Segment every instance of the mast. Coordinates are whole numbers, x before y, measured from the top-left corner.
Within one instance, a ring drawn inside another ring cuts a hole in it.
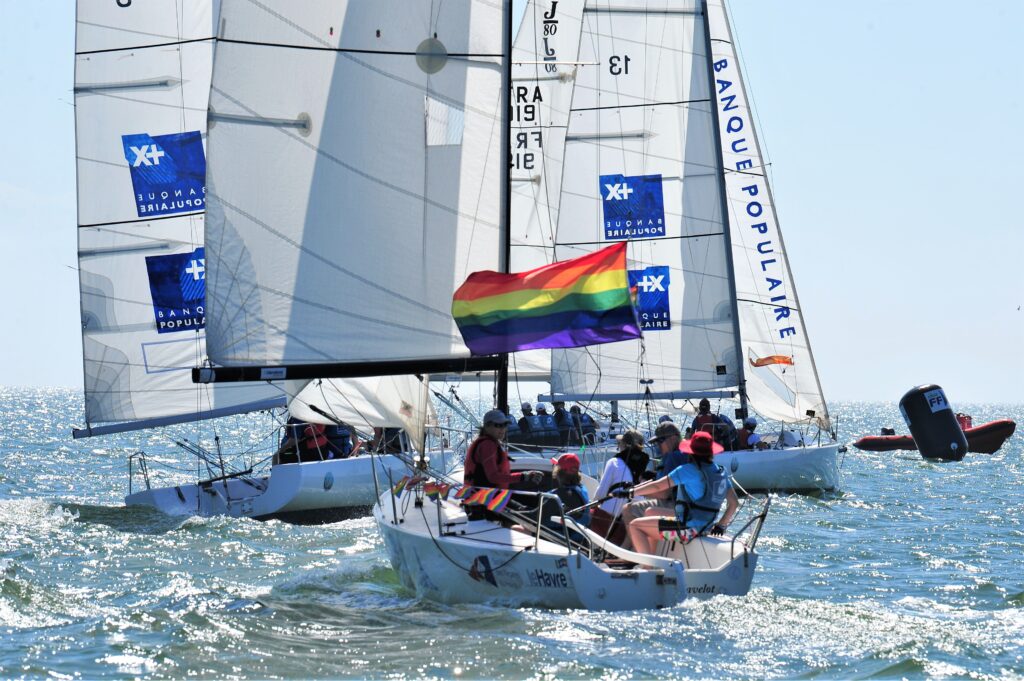
[[[510,211],[511,169],[510,98],[512,83],[512,46],[513,42],[512,13],[512,0],[507,0],[503,17],[503,41],[502,52],[505,62],[502,77],[501,109],[502,115],[501,147],[504,154],[504,160],[501,171],[501,184],[500,205],[503,232],[499,262],[500,271],[508,273],[511,259],[511,218]],[[504,409],[508,402],[508,355],[503,353],[497,375],[496,408]]]
[[[733,333],[736,352],[738,388],[741,409],[746,416],[747,404],[746,385],[738,302],[729,215],[727,191],[723,160],[721,133],[718,112],[718,102],[712,56],[711,31],[707,4],[707,0],[701,0],[701,6],[705,36],[705,46],[709,84],[716,155],[719,160],[718,167],[718,180],[726,253],[727,275],[730,297]]]

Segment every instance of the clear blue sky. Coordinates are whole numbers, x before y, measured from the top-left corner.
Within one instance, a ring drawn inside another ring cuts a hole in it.
[[[1019,32],[1024,22],[1024,1],[893,0],[870,3],[824,2],[820,0],[734,0],[731,6],[745,71],[772,169],[779,214],[826,396],[831,400],[896,400],[911,386],[925,382],[941,383],[953,401],[1023,401],[1024,289],[1018,263],[1024,255],[1021,192],[1024,181],[1024,83]],[[0,230],[6,262],[0,278],[4,290],[1,385],[81,386],[72,97],[74,2],[5,2],[0,31]]]

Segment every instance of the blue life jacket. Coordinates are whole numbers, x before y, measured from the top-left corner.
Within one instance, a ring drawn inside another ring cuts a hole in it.
[[[691,499],[685,489],[685,485],[677,485],[675,511],[677,520],[687,527],[694,527],[702,533],[714,523],[729,488],[729,479],[722,467],[716,464],[704,464],[693,462],[683,466],[695,467],[702,474],[704,481],[704,493],[699,499]]]
[[[330,447],[328,458],[334,458],[333,453],[338,452],[342,457],[346,457],[352,452],[353,446],[351,428],[347,425],[330,425],[326,427],[325,434],[328,440]]]

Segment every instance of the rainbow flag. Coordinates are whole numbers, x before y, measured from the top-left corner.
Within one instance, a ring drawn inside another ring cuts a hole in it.
[[[409,476],[405,476],[396,483],[392,489],[392,493],[399,498],[409,482],[410,479]]]
[[[511,491],[506,489],[496,489],[494,494],[491,495],[486,504],[487,509],[493,512],[500,512],[505,509],[511,497]]]
[[[474,494],[475,488],[471,486],[464,486],[455,491],[453,498],[457,500],[465,500]]]
[[[633,339],[641,336],[629,287],[626,265],[626,242],[621,242],[596,252],[522,273],[509,274],[487,271],[472,273],[454,295],[452,313],[466,344],[474,355],[486,355],[538,348],[567,348]]]
[[[447,497],[450,486],[444,483],[426,482],[423,489],[426,496],[435,501],[448,498]]]

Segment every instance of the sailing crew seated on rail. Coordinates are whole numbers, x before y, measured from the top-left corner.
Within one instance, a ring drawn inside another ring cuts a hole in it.
[[[286,432],[283,440],[278,450],[273,454],[272,465],[304,462],[320,461],[328,457],[328,440],[325,432],[327,428],[321,424],[306,423],[294,418],[290,418],[286,426]]]
[[[464,484],[470,486],[509,489],[512,483],[526,480],[534,484],[540,483],[545,475],[539,471],[532,471],[512,473],[508,454],[502,444],[507,431],[508,418],[500,409],[492,409],[485,414],[477,438],[472,442],[467,450],[464,468]],[[495,518],[494,514],[479,506],[470,506],[465,509],[470,519]]]
[[[614,493],[618,497],[630,498],[634,495],[656,496],[675,487],[676,501],[673,514],[662,507],[650,508],[645,516],[629,522],[628,531],[636,552],[654,554],[658,540],[665,538],[695,536],[704,534],[722,535],[731,522],[738,508],[738,500],[728,473],[713,461],[713,454],[725,451],[707,432],[695,432],[692,438],[680,444],[680,450],[691,455],[691,462],[677,467],[664,477],[627,489],[619,490]],[[719,522],[715,522],[723,501],[726,501],[726,510]]]

